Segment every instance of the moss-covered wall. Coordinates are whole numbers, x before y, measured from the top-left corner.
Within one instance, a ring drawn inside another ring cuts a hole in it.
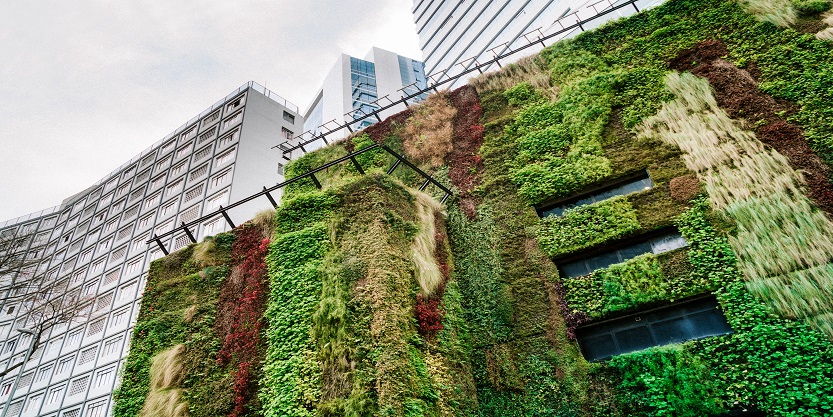
[[[304,180],[289,187],[268,231],[253,239],[244,228],[214,239],[215,254],[210,263],[192,255],[199,247],[186,249],[154,264],[117,402],[117,416],[135,415],[162,391],[176,404],[188,404],[191,415],[360,416],[706,416],[754,406],[770,416],[831,415],[833,404],[833,266],[830,262],[833,146],[833,44],[800,31],[815,31],[828,2],[670,0],[662,6],[548,48],[539,54],[393,117],[356,136],[293,161],[286,169],[289,178],[377,141],[402,153],[457,193],[443,206],[417,190],[423,180],[406,167],[384,175],[394,158],[380,150],[358,156],[364,175],[348,162],[316,175],[324,189]],[[734,333],[616,356],[607,361],[590,363],[583,358],[575,338],[576,327],[707,294],[714,294]],[[603,251],[612,244],[673,227],[681,232],[689,246],[659,255],[648,254],[577,278],[560,277],[556,263]],[[647,170],[654,185],[650,189],[572,209],[557,217],[539,218],[534,206],[572,197]],[[182,383],[152,387],[151,359],[170,361],[182,343]],[[794,28],[774,26],[772,17],[792,14]],[[222,305],[243,309],[232,320]],[[246,343],[230,343],[232,333]],[[779,13],[752,15],[765,9]]]

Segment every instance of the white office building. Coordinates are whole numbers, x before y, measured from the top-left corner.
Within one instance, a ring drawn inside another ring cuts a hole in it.
[[[374,46],[362,60],[342,53],[329,72],[304,114],[304,130],[311,133],[300,139],[309,139],[314,135],[325,132],[345,123],[349,123],[365,115],[372,115],[371,117],[351,124],[351,129],[358,130],[384,119],[389,116],[405,109],[403,104],[380,112],[381,107],[413,94],[426,87],[426,81],[423,63]],[[327,139],[338,139],[350,133],[344,129],[331,135]],[[314,149],[323,145],[323,140],[309,145],[306,150]],[[425,93],[408,101],[414,103],[425,99]]]
[[[545,35],[549,35],[616,5],[623,4],[625,0],[470,0],[464,1],[414,0],[412,9],[427,72],[435,81],[459,74],[466,70]],[[643,10],[661,2],[661,0],[638,0],[635,7],[628,5],[582,27],[587,30],[598,26],[605,22],[634,14],[637,8]],[[543,47],[539,44],[511,58],[509,62],[540,51]],[[576,29],[555,38],[559,39],[580,33],[581,29]],[[452,86],[459,86],[476,73],[463,77]]]
[[[25,252],[45,254],[46,258],[36,269],[62,288],[67,296],[79,294],[90,301],[80,316],[72,322],[51,329],[42,336],[40,347],[24,365],[6,375],[0,382],[0,404],[10,404],[6,416],[103,417],[110,415],[112,404],[111,393],[118,384],[119,370],[127,354],[149,263],[164,254],[158,245],[145,243],[151,238],[217,211],[219,207],[239,200],[283,180],[278,170],[279,151],[270,147],[302,130],[303,121],[297,107],[259,85],[250,81],[87,189],[65,200],[58,206],[15,219],[0,223],[0,234],[34,236],[22,245]],[[32,341],[31,336],[17,330],[28,325],[19,301],[9,300],[7,288],[12,276],[0,277],[0,297],[0,371],[21,362]],[[189,228],[196,239],[228,230],[229,226],[223,216],[213,216]],[[238,225],[272,204],[263,197],[227,212]],[[178,231],[161,241],[168,251],[178,250],[192,241],[184,232]]]

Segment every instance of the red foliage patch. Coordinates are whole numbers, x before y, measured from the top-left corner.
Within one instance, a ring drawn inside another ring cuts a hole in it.
[[[409,109],[407,109],[391,116],[382,121],[370,126],[363,130],[363,133],[367,134],[374,143],[383,143],[386,136],[390,134],[396,125],[404,124],[413,112]]]
[[[756,125],[755,133],[762,142],[770,146],[787,158],[792,168],[801,172],[809,188],[807,195],[818,207],[833,216],[833,186],[830,182],[830,169],[810,147],[801,128],[786,121],[783,116],[794,112],[794,106],[785,102],[779,102],[759,90],[755,77],[756,73],[754,65],[750,65],[750,71],[740,69],[720,57],[729,54],[723,42],[710,40],[699,43],[692,48],[681,52],[678,56],[669,62],[669,67],[682,71],[689,71],[708,80],[713,88],[717,102],[731,117],[745,120]]]
[[[480,200],[473,193],[474,188],[480,184],[483,169],[482,158],[479,154],[484,135],[484,128],[481,122],[483,112],[478,95],[473,87],[467,85],[451,92],[449,96],[450,103],[457,109],[457,115],[453,122],[454,141],[452,151],[445,157],[449,167],[449,177],[451,181],[460,191],[460,207],[469,219],[476,218],[476,210]]]
[[[436,228],[434,256],[437,263],[443,279],[434,294],[426,298],[421,295],[417,295],[414,314],[417,321],[419,334],[426,338],[433,338],[437,333],[443,329],[442,320],[445,312],[440,309],[440,303],[445,290],[445,286],[450,276],[450,267],[448,263],[448,254],[446,244],[447,235],[441,231],[445,231],[445,223],[441,216],[435,216],[435,230]]]
[[[234,408],[228,416],[233,417],[245,415],[247,406],[252,400],[256,400],[257,384],[257,372],[265,353],[265,342],[263,338],[264,315],[268,292],[268,281],[265,261],[269,240],[262,237],[258,228],[244,225],[236,231],[238,236],[232,246],[232,272],[222,285],[219,298],[217,320],[215,324],[215,333],[224,341],[216,357],[219,366],[231,366],[234,379]]]

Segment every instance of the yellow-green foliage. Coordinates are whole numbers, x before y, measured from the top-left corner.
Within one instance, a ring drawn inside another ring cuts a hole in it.
[[[434,166],[442,165],[446,156],[452,150],[453,132],[453,120],[457,113],[456,108],[449,103],[447,93],[432,94],[423,102],[413,108],[413,113],[408,122],[401,131],[403,145],[406,155],[420,162],[427,162]]]
[[[551,87],[549,74],[545,66],[540,63],[540,59],[535,55],[522,58],[515,62],[505,66],[501,71],[493,71],[482,74],[469,81],[469,84],[475,88],[481,94],[488,91],[501,91],[506,90],[522,82],[526,82],[536,88],[546,92],[554,99],[557,94],[557,89]]]
[[[768,22],[780,27],[787,27],[793,25],[796,21],[798,17],[797,13],[790,0],[739,0],[740,4],[748,13],[753,14],[759,21]]]
[[[816,35],[817,38],[826,40],[833,41],[833,11],[829,11],[824,17],[823,22],[828,25],[828,27],[818,32]]]
[[[151,379],[151,387],[140,415],[142,417],[188,417],[188,404],[181,400],[183,391],[180,385],[184,376],[182,358],[185,348],[184,344],[179,344],[154,356],[150,369]]]
[[[415,269],[415,275],[423,296],[428,296],[434,293],[437,287],[442,282],[442,275],[434,257],[434,251],[436,244],[436,238],[435,216],[441,208],[435,199],[421,192],[414,192],[417,218],[420,230],[414,240],[412,257]]]
[[[670,73],[667,78],[667,87],[678,98],[666,104],[656,116],[645,121],[643,133],[676,145],[686,152],[683,158],[690,169],[696,171],[706,187],[712,207],[725,211],[737,224],[737,235],[729,240],[739,259],[738,267],[748,282],[749,290],[760,297],[784,317],[803,318],[833,338],[833,322],[829,313],[833,308],[833,299],[828,294],[833,282],[833,275],[827,273],[833,246],[833,223],[823,214],[815,209],[801,191],[801,178],[789,165],[785,157],[772,150],[766,150],[751,132],[745,131],[717,105],[707,81],[688,74]]]

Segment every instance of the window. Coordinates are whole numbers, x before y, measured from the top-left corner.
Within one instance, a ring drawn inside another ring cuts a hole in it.
[[[196,132],[197,131],[197,127],[198,126],[194,125],[183,133],[181,134],[180,139],[181,140],[185,140],[192,137]]]
[[[123,324],[127,316],[127,314],[129,310],[129,308],[127,308],[113,313],[112,316],[110,326],[111,328]]]
[[[135,251],[138,250],[145,249],[147,246],[147,242],[149,234],[148,233],[144,233],[140,235],[135,237],[132,242],[132,246],[131,250]]]
[[[117,185],[118,181],[118,178],[114,178],[109,181],[106,184],[104,188],[105,191],[113,188]]]
[[[143,167],[153,162],[155,158],[155,154],[153,153],[143,158],[140,165]]]
[[[175,144],[175,140],[170,140],[161,147],[160,153],[163,154],[169,151],[173,148]]]
[[[231,177],[231,172],[232,171],[228,170],[216,176],[211,179],[211,184],[212,188],[215,188],[220,186],[226,183]]]
[[[203,119],[202,124],[204,126],[210,125],[210,124],[219,120],[220,116],[220,110],[218,110],[213,113],[207,116]]]
[[[223,122],[222,129],[226,129],[239,123],[242,119],[243,114],[242,111],[240,111],[229,117],[224,120]]]
[[[198,139],[198,143],[202,143],[213,138],[217,130],[216,126],[200,134]],[[217,114],[218,117],[219,113],[215,113]]]
[[[116,193],[117,196],[120,196],[126,194],[130,188],[130,183],[126,183],[119,187],[119,188]]]
[[[226,105],[226,111],[227,113],[238,108],[239,107],[244,103],[244,99],[245,97],[241,95],[237,97],[231,101]]]
[[[99,271],[103,269],[104,262],[103,258],[96,261],[91,265],[90,270],[90,271],[94,273]]]
[[[206,164],[202,166],[191,171],[189,175],[189,181],[193,181],[207,174],[208,170],[208,164]]]
[[[131,298],[135,295],[136,284],[135,282],[124,286],[120,288],[119,299],[119,300],[123,300]]]
[[[113,251],[110,258],[111,263],[116,262],[122,259],[125,255],[127,251],[127,246],[123,246]]]
[[[185,171],[187,165],[187,161],[182,161],[184,162],[179,163],[172,168],[171,170],[170,177],[174,177],[180,174]]]
[[[49,365],[42,366],[38,371],[35,380],[35,382],[40,382],[48,378],[52,374],[53,364],[47,364]]]
[[[9,394],[11,389],[12,383],[13,382],[9,381],[3,383],[2,387],[0,387],[0,396],[5,396]]]
[[[34,376],[34,372],[31,372],[22,376],[21,375],[18,385],[18,389],[27,387],[30,385],[32,381]]]
[[[83,296],[92,295],[95,291],[97,285],[96,282],[92,282],[85,285],[85,286],[82,293]]]
[[[73,362],[73,358],[74,357],[70,356],[64,358],[59,361],[54,374],[58,375],[63,373],[69,371],[71,363]]]
[[[152,170],[148,169],[138,174],[135,179],[135,183],[138,183],[146,179],[150,176],[151,171]]]
[[[172,200],[161,207],[160,212],[160,216],[165,216],[169,214],[173,213],[174,209],[176,206],[177,202],[176,200]]]
[[[552,215],[559,216],[563,214],[566,210],[603,201],[616,196],[624,195],[649,189],[653,187],[654,185],[647,172],[645,170],[637,176],[629,178],[612,185],[562,201],[555,204],[545,205],[536,209],[540,217],[544,217]]]
[[[86,269],[82,269],[84,270],[77,271],[74,273],[70,281],[70,285],[78,283],[82,281],[86,272]]]
[[[80,409],[76,409],[65,412],[62,416],[63,417],[79,417],[80,415]]]
[[[137,214],[139,210],[139,206],[137,205],[136,205],[125,211],[122,220],[125,221],[129,220]]]
[[[226,203],[228,199],[228,191],[224,191],[220,193],[211,197],[207,201],[205,210],[212,210],[219,207],[221,205]]]
[[[60,338],[54,339],[49,342],[47,346],[47,354],[55,353],[59,352],[63,339],[61,336]]]
[[[7,341],[3,352],[5,353],[9,353],[14,351],[17,344],[17,338],[13,340]]]
[[[166,187],[166,196],[170,196],[178,192],[182,187],[184,183],[185,182],[181,179],[180,179],[173,182]]]
[[[231,149],[218,156],[215,158],[216,162],[215,166],[219,166],[229,162],[233,161],[235,156],[236,148],[235,149]]]
[[[161,193],[157,193],[152,196],[145,199],[143,206],[146,209],[155,206],[159,201],[161,197]]]
[[[239,137],[239,129],[237,129],[222,137],[219,141],[218,147],[222,147],[226,145],[236,141]]]
[[[151,213],[147,215],[146,215],[141,218],[140,219],[138,223],[138,228],[142,228],[146,227],[150,224],[153,219],[155,215],[155,213]]]
[[[105,341],[103,347],[101,355],[103,357],[113,354],[118,352],[121,346],[122,336],[118,336],[120,337],[115,338]]]
[[[190,153],[192,143],[190,142],[177,149],[175,156],[176,160]]]
[[[592,256],[577,260],[562,263],[558,262],[558,266],[562,276],[569,277],[578,277],[586,275],[595,270],[609,267],[611,265],[627,261],[640,255],[649,253],[658,254],[687,246],[685,239],[677,232],[664,234],[638,243],[631,243],[627,245]]]
[[[162,234],[171,230],[172,230],[173,225],[173,221],[172,219],[159,224],[158,224],[154,230],[155,235],[156,234]]]
[[[91,404],[89,404],[86,411],[85,416],[90,417],[104,417],[106,410],[106,400],[101,401]],[[97,387],[100,385],[96,385]]]
[[[120,271],[119,269],[116,269],[111,271],[106,274],[103,281],[103,285],[105,285],[109,284],[118,280]]]
[[[81,329],[79,329],[74,331],[68,335],[66,344],[69,346],[76,344],[80,341],[81,337]]]
[[[153,261],[162,257],[163,256],[162,252],[158,249],[154,248],[150,250],[148,257],[148,265]]]
[[[35,411],[38,409],[43,398],[43,393],[37,393],[39,394],[34,394],[29,397],[26,403],[25,407],[24,412],[28,412]]]
[[[91,362],[95,359],[97,353],[98,347],[93,345],[92,347],[82,350],[79,354],[78,365],[82,365]]]
[[[186,223],[187,223],[197,218],[199,214],[199,205],[196,205],[184,211],[180,216],[180,221]]]
[[[68,395],[73,396],[85,391],[86,391],[89,380],[89,376],[84,376],[71,382],[69,389]]]
[[[156,177],[151,181],[150,185],[150,189],[154,189],[164,184],[166,177],[163,173],[162,175]]]
[[[56,387],[52,387],[48,392],[47,398],[46,400],[46,404],[52,404],[58,402],[62,396],[65,385],[61,385]]]
[[[16,402],[11,404],[9,407],[7,414],[8,415],[12,416],[17,415],[20,411],[22,407],[22,401],[18,401]]]
[[[113,376],[115,372],[115,367],[111,367],[106,369],[98,371],[95,376],[94,387],[96,388],[100,388],[110,384]]]
[[[581,327],[575,331],[583,354],[589,360],[604,360],[616,355],[645,349],[650,347],[683,342],[689,340],[731,333],[732,331],[713,296],[688,301],[675,303],[668,306]]]
[[[191,243],[189,237],[185,235],[183,235],[175,238],[174,243],[174,250],[178,250],[186,246],[190,243]]]
[[[123,199],[115,203],[110,207],[109,212],[110,216],[120,212],[126,204],[126,200]],[[117,220],[113,220],[114,222]]]
[[[137,259],[132,261],[128,264],[127,265],[125,269],[126,274],[133,274],[137,272],[138,272],[140,264],[141,264],[141,259]]]
[[[195,162],[200,160],[206,157],[211,154],[212,150],[211,145],[208,145],[194,153],[193,160]]]
[[[201,184],[189,190],[185,193],[184,201],[182,202],[188,202],[202,195],[203,191],[203,184]]]
[[[93,251],[91,249],[81,253],[81,255],[79,257],[79,262],[85,262],[91,259]]]
[[[99,311],[106,308],[110,307],[112,303],[114,296],[114,291],[99,297],[96,302],[95,311]]]
[[[167,167],[171,160],[171,156],[167,155],[160,160],[155,164],[155,171],[158,172],[163,169]],[[164,178],[164,175],[161,177]]]
[[[283,111],[283,119],[288,122],[294,124],[295,122],[295,116],[290,113],[286,111]]]
[[[202,233],[203,231],[203,237],[216,234],[220,232],[222,228],[221,219],[217,218],[207,222],[203,224]]]
[[[290,130],[284,127],[282,127],[281,130],[281,137],[286,140],[291,140],[293,137],[294,133]]]

